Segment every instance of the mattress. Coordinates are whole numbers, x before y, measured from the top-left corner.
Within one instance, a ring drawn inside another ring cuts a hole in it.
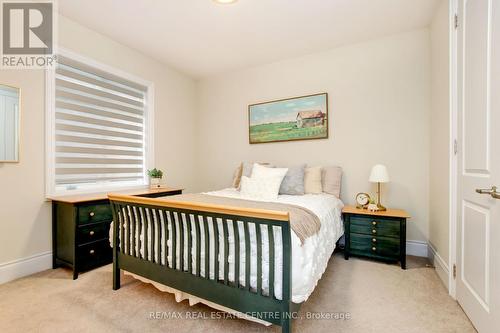
[[[297,303],[305,302],[311,294],[325,270],[331,255],[334,251],[337,240],[343,235],[343,224],[341,219],[342,201],[330,194],[307,194],[305,195],[279,195],[276,202],[301,206],[308,209],[317,215],[321,222],[321,227],[318,233],[306,239],[302,244],[297,236],[291,231],[292,255],[292,302]],[[282,249],[280,228],[274,228],[275,252],[275,278],[274,289],[276,298],[281,299],[282,293]],[[268,294],[269,286],[269,263],[268,236],[264,225],[262,231],[262,286],[264,290],[264,294]],[[256,268],[257,264],[256,253],[257,255],[255,229],[250,227],[251,258],[250,267],[250,288],[256,288],[257,282]],[[228,227],[229,243],[228,252],[229,269],[228,273],[230,282],[234,282],[234,248],[233,225]],[[240,237],[240,272],[239,281],[241,285],[245,284],[245,253],[244,237]],[[222,236],[222,221],[218,220],[219,238],[219,277],[223,277],[223,266],[224,250]],[[240,192],[233,188],[205,193],[203,194],[243,199]],[[207,276],[204,263],[207,256],[204,250],[204,232],[200,236],[201,251],[200,262],[200,276]],[[215,275],[214,259],[215,249],[211,246],[208,253],[209,263],[209,275],[212,280]],[[154,258],[172,267],[172,259],[170,255],[166,258],[163,252]],[[209,234],[211,239],[210,244],[214,245],[212,223],[209,219]],[[195,274],[196,255],[192,252],[192,266]],[[143,235],[141,234],[141,243],[140,255],[144,257]],[[238,228],[241,236],[244,232],[242,222],[238,222]],[[187,233],[186,222],[195,223],[197,221],[186,221],[184,216],[183,222],[185,233]],[[187,263],[187,242],[185,242],[184,263]],[[165,236],[163,232],[161,236],[161,248],[164,248]],[[157,246],[148,236],[148,247]],[[167,242],[168,248],[173,247],[170,238]],[[196,241],[194,232],[195,228],[193,228],[193,245]],[[181,243],[177,240],[177,254]],[[180,259],[177,257],[177,268],[179,265]],[[112,227],[110,233],[110,242],[112,238]],[[176,218],[177,227],[180,223]],[[198,221],[201,226],[202,221]]]

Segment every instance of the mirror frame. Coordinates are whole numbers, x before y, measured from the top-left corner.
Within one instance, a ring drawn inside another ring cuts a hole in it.
[[[22,116],[21,118],[22,112],[22,92],[20,87],[18,87],[7,84],[0,83],[0,87],[4,86],[18,90],[18,98],[19,102],[18,113],[18,120],[17,143],[18,143],[17,150],[17,159],[13,160],[1,160],[0,158],[0,164],[7,163],[20,163],[21,145],[21,131],[22,125],[21,127]]]

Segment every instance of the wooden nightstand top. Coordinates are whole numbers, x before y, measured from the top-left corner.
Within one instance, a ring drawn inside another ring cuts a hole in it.
[[[114,191],[98,193],[88,194],[75,195],[59,196],[49,197],[48,199],[56,202],[75,203],[81,203],[93,201],[104,200],[108,200],[108,193],[116,193],[130,195],[140,196],[163,193],[167,194],[173,192],[182,191],[182,188],[174,188],[164,187],[156,188],[144,187],[141,187],[133,189],[118,191]]]
[[[388,209],[385,211],[377,211],[373,212],[369,211],[366,209],[359,209],[354,206],[346,206],[342,209],[342,213],[356,214],[363,215],[371,216],[388,217],[408,218],[412,217],[404,210],[398,209]]]

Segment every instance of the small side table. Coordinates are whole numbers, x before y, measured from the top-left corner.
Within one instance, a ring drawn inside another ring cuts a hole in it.
[[[52,197],[52,227],[53,249],[53,267],[66,266],[73,269],[73,279],[77,279],[79,272],[90,270],[108,264],[112,261],[112,251],[109,240],[109,230],[112,219],[111,207],[106,192],[97,194],[79,195]],[[124,191],[116,191],[112,192],[151,198],[182,194],[183,189],[177,188],[164,188],[152,189],[145,187],[137,189]]]
[[[345,233],[345,248],[344,256],[347,261],[351,255],[366,257],[377,260],[392,262],[400,262],[402,269],[406,269],[406,220],[411,217],[406,211],[397,209],[388,209],[384,211],[371,212],[365,209],[359,209],[353,206],[345,206],[342,211],[344,219]]]

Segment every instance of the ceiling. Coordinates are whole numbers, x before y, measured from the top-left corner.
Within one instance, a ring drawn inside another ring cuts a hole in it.
[[[238,0],[235,4],[221,5],[209,0],[63,0],[58,5],[61,14],[81,24],[167,64],[195,78],[199,78],[248,67],[327,50],[342,45],[364,41],[388,35],[428,26],[439,0]]]

